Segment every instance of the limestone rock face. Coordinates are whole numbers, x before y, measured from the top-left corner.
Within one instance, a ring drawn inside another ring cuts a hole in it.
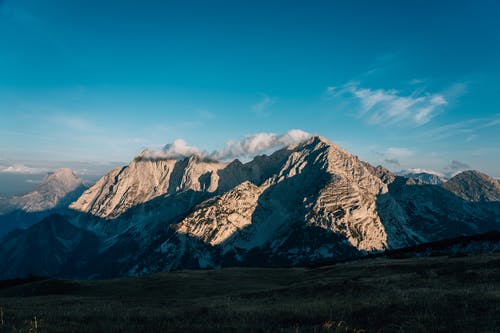
[[[249,249],[253,247],[270,245],[275,247],[288,238],[291,230],[298,225],[322,228],[326,231],[342,236],[351,246],[361,251],[383,250],[389,247],[388,238],[392,240],[400,236],[394,234],[388,235],[378,214],[376,204],[377,196],[388,191],[387,185],[369,170],[364,163],[341,148],[321,137],[314,137],[299,145],[285,149],[288,156],[274,173],[259,186],[247,181],[219,197],[205,202],[194,210],[187,218],[176,224],[176,230],[202,240],[212,245],[222,244],[226,251],[235,247]]]
[[[187,234],[202,240],[211,245],[218,245],[225,241],[239,230],[251,224],[252,222],[252,216],[256,208],[259,197],[263,189],[247,181],[244,182],[222,195],[204,202],[192,213],[176,226],[177,232]]]
[[[62,168],[46,176],[38,187],[34,191],[22,196],[15,196],[10,199],[10,205],[25,212],[33,213],[34,212],[39,212],[55,208],[55,207],[69,204],[68,200],[74,200],[75,195],[80,195],[84,188],[83,180],[75,175],[71,169],[66,168]],[[73,193],[74,191],[76,193],[69,198],[67,196]]]
[[[476,202],[496,202],[500,201],[500,185],[497,180],[481,172],[472,170],[470,171],[465,171],[458,174],[453,177],[448,181],[442,184],[444,188],[452,192],[458,196],[466,200]]]
[[[468,172],[458,175],[442,185],[429,184],[420,179],[399,176],[380,166],[374,167],[322,137],[317,136],[279,150],[270,155],[261,155],[246,163],[235,160],[229,163],[210,160],[198,154],[180,159],[154,158],[154,154],[142,153],[127,166],[113,170],[103,177],[70,205],[72,213],[57,221],[65,233],[63,238],[47,223],[8,235],[5,240],[7,245],[25,237],[57,240],[62,239],[65,245],[82,238],[82,229],[97,237],[83,244],[95,248],[61,247],[57,241],[50,241],[55,245],[43,253],[46,257],[71,258],[78,254],[78,262],[51,262],[51,271],[75,277],[107,277],[148,274],[173,269],[222,267],[235,265],[262,266],[283,266],[306,265],[332,259],[341,259],[460,236],[468,236],[500,228],[500,203],[498,199],[498,182],[478,172]],[[0,248],[0,257],[11,263],[30,256],[22,248],[15,251]],[[16,271],[23,272],[30,268],[16,263]]]
[[[127,166],[115,169],[103,177],[83,194],[79,199],[70,205],[71,209],[87,213],[104,218],[116,218],[129,209],[162,195],[175,193],[188,190],[214,192],[218,186],[218,176],[217,171],[227,164],[213,161],[206,161],[196,154],[183,160],[167,159],[142,159],[140,154]]]

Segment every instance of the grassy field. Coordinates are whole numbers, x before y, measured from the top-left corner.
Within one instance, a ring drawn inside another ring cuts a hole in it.
[[[500,254],[454,257],[435,257],[416,259],[374,259],[311,269],[304,268],[272,269],[238,268],[204,271],[182,271],[159,274],[145,277],[98,281],[41,280],[12,286],[0,285],[0,332],[285,332],[500,332]]]

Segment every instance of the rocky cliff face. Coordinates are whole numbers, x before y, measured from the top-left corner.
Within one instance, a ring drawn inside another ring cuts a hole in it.
[[[346,258],[363,254],[404,247],[430,241],[487,231],[500,227],[500,202],[494,200],[499,191],[488,181],[474,181],[477,187],[463,186],[456,190],[395,175],[383,167],[373,167],[322,137],[313,137],[301,143],[281,149],[269,156],[261,155],[246,164],[236,160],[229,164],[208,160],[197,154],[180,160],[147,158],[141,154],[126,167],[115,169],[101,179],[70,206],[75,213],[66,220],[81,230],[90,231],[99,238],[95,257],[89,256],[82,265],[74,266],[75,275],[101,276],[138,275],[172,269],[240,265],[274,266],[279,265],[302,265],[330,259]]]
[[[46,176],[38,187],[34,191],[22,196],[15,196],[10,199],[10,206],[20,209],[26,212],[39,212],[55,208],[58,206],[66,206],[81,194],[81,193],[85,187],[82,179],[76,176],[71,169],[66,168],[62,168]]]
[[[287,155],[285,159],[272,155],[269,160],[281,160],[281,164],[270,177],[263,181],[245,181],[221,195],[206,201],[194,208],[191,214],[174,225],[175,231],[201,240],[213,246],[217,245],[223,248],[225,252],[235,248],[249,249],[266,246],[279,247],[290,235],[291,230],[298,226],[305,227],[319,228],[329,233],[334,233],[344,238],[349,245],[361,251],[383,250],[388,247],[388,236],[376,209],[376,197],[388,191],[386,184],[368,170],[362,162],[339,147],[320,137],[315,137],[295,147],[290,147],[274,154],[280,156]],[[400,236],[391,234],[389,238],[395,239]],[[249,167],[241,164],[242,170]]]
[[[218,176],[217,171],[227,164],[214,161],[205,161],[200,155],[194,155],[183,160],[167,159],[157,159],[143,158],[142,154],[134,159],[128,166],[114,169],[90,188],[76,201],[70,205],[71,209],[89,213],[93,215],[105,218],[116,218],[131,208],[162,195],[175,193],[188,190],[214,192],[218,187]]]
[[[500,185],[498,181],[487,175],[478,171],[471,171],[473,170],[460,173],[453,177],[448,181],[443,184],[444,188],[462,198],[469,201],[480,202],[496,202],[500,201]]]
[[[2,203],[0,200],[0,239],[9,232],[15,229],[24,229],[40,221],[45,217],[53,213],[61,212],[67,209],[68,205],[80,196],[86,188],[82,180],[78,177],[69,169],[60,169],[55,172],[50,174],[45,177],[40,185],[33,191],[24,195],[4,198]]]

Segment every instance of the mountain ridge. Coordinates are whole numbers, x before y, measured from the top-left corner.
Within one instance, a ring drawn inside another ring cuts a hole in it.
[[[70,213],[62,220],[78,228],[69,230],[86,230],[98,237],[99,241],[81,264],[58,270],[88,277],[109,277],[125,275],[142,275],[167,270],[187,268],[210,268],[230,266],[288,266],[305,265],[325,260],[347,258],[420,244],[446,238],[471,235],[500,228],[500,202],[469,200],[441,185],[434,185],[396,175],[381,166],[374,167],[323,137],[315,136],[278,150],[270,155],[261,155],[246,163],[238,161],[222,162],[207,159],[198,154],[176,159],[134,158],[128,166],[115,169],[103,177],[70,205]],[[467,193],[468,187],[460,191]]]
[[[75,175],[71,169],[67,168],[62,168],[48,174],[34,190],[23,195],[14,196],[5,198],[0,211],[0,238],[16,228],[26,228],[37,222],[41,221],[45,217],[53,213],[62,212],[66,210],[69,204],[79,197],[87,187],[82,179]]]

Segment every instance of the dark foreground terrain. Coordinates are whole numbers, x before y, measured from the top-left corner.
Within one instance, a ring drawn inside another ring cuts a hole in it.
[[[433,257],[417,259],[373,259],[310,269],[305,268],[275,269],[238,268],[206,271],[180,271],[139,278],[130,278],[100,281],[73,281],[42,279],[27,281],[5,281],[0,283],[0,332],[237,332],[244,331],[267,332],[500,332],[500,254],[495,254],[454,257]]]

